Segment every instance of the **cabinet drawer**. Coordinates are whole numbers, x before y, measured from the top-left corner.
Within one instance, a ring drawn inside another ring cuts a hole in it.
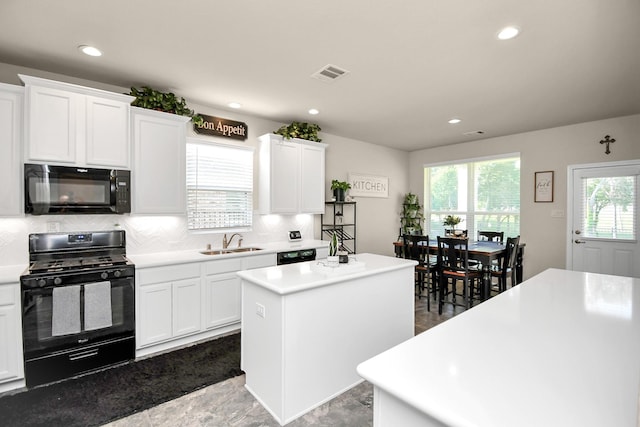
[[[242,270],[243,258],[234,258],[230,259],[212,261],[205,263],[205,274],[207,275],[224,273],[229,272],[233,272]]]
[[[271,253],[272,254],[255,255],[245,258],[244,269],[246,270],[266,267],[275,266],[277,263],[277,254]]]
[[[15,296],[15,285],[8,285],[4,286],[0,286],[0,306],[9,305],[13,305],[16,303]]]
[[[138,277],[141,284],[145,284],[163,282],[167,282],[196,277],[200,277],[200,267],[199,263],[191,263],[189,264],[183,264],[143,269],[138,269]]]

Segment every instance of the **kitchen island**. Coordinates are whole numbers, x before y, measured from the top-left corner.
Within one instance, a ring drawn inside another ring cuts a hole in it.
[[[242,317],[241,368],[246,374],[246,387],[282,426],[363,381],[356,372],[356,366],[363,361],[412,337],[414,332],[414,261],[371,254],[360,254],[350,257],[350,262],[336,267],[327,267],[324,260],[320,260],[238,272],[242,280]]]
[[[359,365],[359,374],[374,385],[374,426],[438,426],[517,427],[562,426],[599,427],[603,426],[632,427],[639,425],[640,347],[640,279],[561,270],[549,269],[513,288]]]

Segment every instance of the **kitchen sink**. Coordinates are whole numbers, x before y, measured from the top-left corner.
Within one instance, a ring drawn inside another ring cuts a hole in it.
[[[256,251],[262,250],[261,248],[251,247],[242,247],[238,248],[228,249],[212,250],[208,250],[202,251],[199,253],[206,255],[217,255],[235,253],[251,252]]]
[[[242,247],[240,248],[228,249],[227,251],[234,253],[241,252],[249,252],[262,250],[261,248],[251,247]]]

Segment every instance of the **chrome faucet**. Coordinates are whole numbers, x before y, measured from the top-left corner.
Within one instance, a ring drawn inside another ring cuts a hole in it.
[[[227,237],[226,232],[223,237],[223,239],[222,243],[223,249],[227,249],[229,245],[235,236],[239,236],[240,237],[238,245],[238,247],[240,247],[242,240],[242,235],[238,233],[235,233],[231,235],[229,239],[227,239]]]

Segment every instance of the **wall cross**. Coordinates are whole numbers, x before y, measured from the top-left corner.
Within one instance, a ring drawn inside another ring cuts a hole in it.
[[[607,135],[606,135],[603,140],[600,141],[600,144],[606,144],[606,147],[605,154],[608,154],[607,155],[611,153],[610,148],[610,143],[614,143],[616,140],[609,137],[611,136]]]

